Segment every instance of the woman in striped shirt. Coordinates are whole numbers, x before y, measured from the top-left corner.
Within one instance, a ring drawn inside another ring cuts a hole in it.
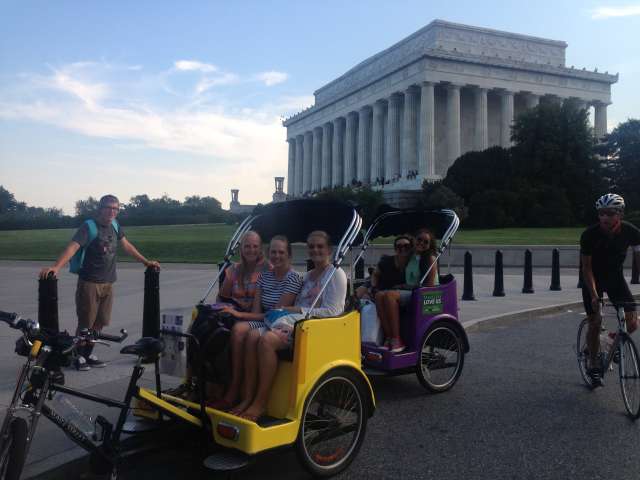
[[[255,348],[255,345],[249,346],[246,341],[248,332],[253,329],[266,329],[263,321],[265,312],[269,310],[293,305],[295,299],[302,286],[302,277],[291,268],[291,259],[292,253],[291,246],[286,237],[279,235],[272,238],[269,247],[269,260],[273,266],[273,270],[261,272],[257,282],[255,294],[250,312],[243,312],[230,307],[223,311],[232,315],[238,320],[233,327],[231,336],[232,374],[231,383],[223,398],[210,404],[213,408],[226,409],[233,407],[239,396],[242,379],[244,357],[247,348]],[[243,383],[243,398],[252,397],[254,392],[245,392],[255,385],[255,379],[249,379],[252,381]],[[244,372],[245,376],[257,374],[257,372]]]

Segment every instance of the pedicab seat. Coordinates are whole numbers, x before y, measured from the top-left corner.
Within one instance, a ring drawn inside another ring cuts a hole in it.
[[[143,337],[131,345],[126,346],[120,350],[120,354],[131,354],[146,358],[151,358],[160,354],[164,351],[165,347],[164,341],[151,337]]]

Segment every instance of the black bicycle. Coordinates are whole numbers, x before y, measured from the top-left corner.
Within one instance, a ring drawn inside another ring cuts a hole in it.
[[[99,332],[85,331],[74,337],[66,332],[49,332],[40,328],[36,321],[21,318],[15,313],[0,312],[0,320],[23,333],[16,345],[16,353],[28,357],[20,372],[15,390],[0,431],[0,480],[19,480],[31,442],[34,436],[39,418],[43,415],[64,431],[69,438],[89,452],[92,470],[96,473],[107,474],[114,480],[118,478],[119,465],[122,458],[121,438],[132,400],[140,395],[137,383],[144,371],[143,362],[155,361],[164,348],[163,341],[153,338],[144,338],[122,349],[120,353],[137,355],[137,359],[123,401],[116,400],[65,387],[62,368],[69,365],[76,349],[87,344],[107,344],[106,341],[121,343],[128,335],[124,329],[118,337]],[[68,416],[55,410],[55,396],[62,394],[77,397],[121,410],[115,426],[102,416],[97,416],[93,427],[94,431],[89,435]]]
[[[615,308],[618,327],[612,344],[608,351],[600,351],[598,356],[602,368],[603,374],[614,369],[613,364],[618,363],[619,380],[623,402],[628,413],[634,421],[640,417],[640,359],[636,345],[626,329],[624,306],[629,304],[610,304]],[[586,317],[580,324],[577,336],[577,346],[576,350],[579,369],[585,384],[590,388],[594,387],[592,380],[587,372],[590,354],[587,342],[588,321]],[[605,329],[602,334],[606,334]]]

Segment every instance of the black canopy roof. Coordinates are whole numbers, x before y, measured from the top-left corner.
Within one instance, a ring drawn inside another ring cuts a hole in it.
[[[346,203],[330,200],[306,199],[298,199],[289,201],[256,206],[252,214],[257,216],[251,223],[251,229],[257,231],[262,238],[263,242],[268,242],[275,235],[285,235],[290,242],[305,242],[309,233],[315,230],[322,230],[328,233],[334,244],[338,242],[346,232],[354,217],[355,207]]]
[[[376,218],[373,223],[373,228],[369,236],[369,241],[378,237],[382,237],[395,236],[408,233],[412,234],[421,228],[428,228],[434,235],[437,239],[441,239],[454,220],[455,214],[449,210],[400,209],[391,207],[387,205],[384,205],[378,210]]]

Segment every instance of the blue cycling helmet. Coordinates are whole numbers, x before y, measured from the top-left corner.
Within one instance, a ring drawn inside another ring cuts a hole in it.
[[[608,193],[603,195],[596,201],[595,206],[597,210],[608,208],[623,211],[625,207],[625,203],[623,197],[617,194],[613,193]]]

